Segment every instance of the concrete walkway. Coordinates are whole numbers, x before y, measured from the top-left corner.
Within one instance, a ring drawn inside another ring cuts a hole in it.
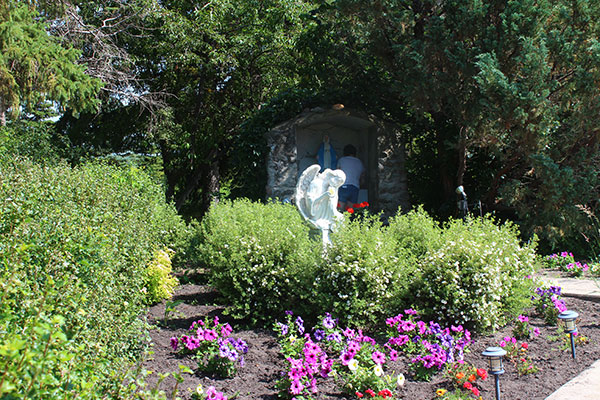
[[[563,278],[544,272],[538,276],[547,284],[555,286],[560,286],[562,289],[561,295],[569,297],[574,297],[586,300],[596,301],[600,301],[600,279],[596,280],[587,279]],[[600,399],[600,394],[597,398]]]
[[[596,400],[600,399],[600,360],[598,360],[585,370],[564,385],[552,394],[545,399],[547,400]]]
[[[546,400],[600,400],[600,359],[546,398]],[[562,296],[571,297],[600,302],[600,280],[596,281],[586,279],[562,278],[545,273],[539,276],[546,284],[562,287]]]

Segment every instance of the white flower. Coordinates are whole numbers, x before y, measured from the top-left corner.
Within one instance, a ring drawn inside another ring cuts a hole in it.
[[[383,370],[381,366],[382,365],[376,364],[374,368],[374,371],[375,375],[379,377],[383,375]]]
[[[196,388],[195,392],[199,395],[202,396],[204,392],[203,393],[203,388],[201,384],[199,384]]]
[[[352,359],[348,364],[348,366],[349,370],[354,371],[356,371],[358,368],[358,361],[356,359]]]
[[[397,385],[401,387],[404,385],[405,381],[405,377],[401,372],[397,377]]]

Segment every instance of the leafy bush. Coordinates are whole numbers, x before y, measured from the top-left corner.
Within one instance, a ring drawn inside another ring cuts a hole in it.
[[[405,214],[398,214],[390,219],[389,223],[388,232],[390,239],[396,243],[397,251],[413,258],[414,261],[417,261],[432,251],[440,247],[442,242],[442,230],[437,222],[428,214],[424,210],[422,205]]]
[[[173,250],[166,248],[168,249],[156,250],[154,256],[145,270],[144,279],[145,277],[145,287],[147,291],[146,301],[150,304],[153,304],[159,302],[172,296],[174,290],[178,284],[178,280],[170,274],[172,269],[171,258],[174,252]]]
[[[76,169],[60,164],[50,167],[42,167],[27,161],[5,157],[1,160],[0,213],[0,279],[2,283],[2,300],[0,304],[0,370],[8,372],[1,383],[0,395],[27,399],[70,398],[75,394],[83,398],[100,398],[113,391],[121,398],[124,367],[138,358],[145,343],[141,332],[145,331],[145,324],[139,317],[146,301],[144,272],[156,249],[183,243],[187,229],[172,207],[165,204],[163,191],[138,169],[121,169],[99,164],[89,164]]]
[[[260,320],[270,319],[278,314],[281,309],[297,309],[311,306],[313,294],[310,289],[321,254],[321,243],[310,239],[309,227],[304,222],[294,206],[274,203],[262,204],[244,200],[224,201],[213,205],[201,225],[201,243],[199,249],[203,262],[211,268],[211,283],[225,298],[231,307],[229,311],[233,316],[241,318],[249,317]]]
[[[317,303],[321,308],[319,312],[331,310],[345,322],[352,322],[365,326],[382,320],[385,315],[395,312],[398,300],[404,297],[417,268],[410,257],[402,257],[402,253],[398,253],[396,242],[390,240],[386,229],[382,226],[377,217],[367,217],[346,222],[341,226],[339,231],[332,234],[332,246],[328,248],[322,266],[316,273],[315,283]]]
[[[492,218],[470,220],[466,222],[459,220],[449,222],[443,230],[441,247],[428,254],[422,262],[423,275],[415,288],[420,305],[426,315],[442,322],[465,325],[476,330],[496,329],[504,324],[507,316],[516,316],[528,303],[533,287],[533,281],[525,277],[533,273],[535,258],[534,245],[521,246],[518,237],[518,230],[510,223],[498,226]]]

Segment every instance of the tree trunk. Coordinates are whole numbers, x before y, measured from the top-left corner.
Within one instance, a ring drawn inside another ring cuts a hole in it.
[[[166,185],[165,196],[167,201],[174,201],[174,193],[177,180],[177,173],[170,168],[172,157],[167,145],[166,141],[160,139],[159,145],[161,153],[164,175],[165,173]]]
[[[7,110],[2,100],[0,100],[0,126],[6,126],[6,112]]]
[[[203,183],[202,192],[202,200],[201,211],[203,216],[208,211],[211,205],[219,200],[218,196],[220,189],[220,153],[217,147],[210,152],[211,157],[210,158],[211,162],[208,168],[207,174],[204,176],[205,180]]]
[[[467,128],[461,127],[459,132],[458,153],[458,165],[456,179],[456,186],[462,186],[464,179],[464,175],[466,171],[466,161],[467,139]]]

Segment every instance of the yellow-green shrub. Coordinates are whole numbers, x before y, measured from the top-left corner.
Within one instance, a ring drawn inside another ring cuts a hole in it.
[[[154,255],[145,271],[145,288],[147,292],[146,301],[151,304],[159,302],[172,296],[174,290],[178,284],[177,278],[171,275],[172,266],[171,263],[171,257],[175,252],[171,249],[168,248],[155,251]]]

